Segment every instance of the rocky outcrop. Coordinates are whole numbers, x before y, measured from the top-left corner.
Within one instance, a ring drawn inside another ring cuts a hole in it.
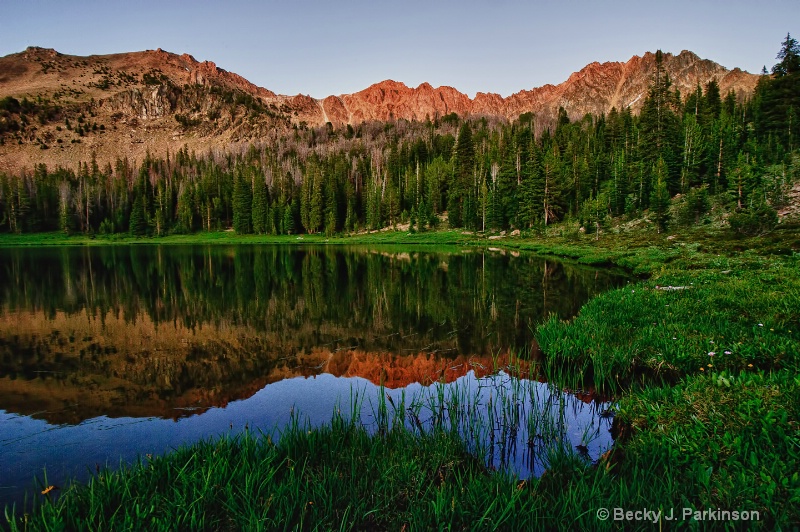
[[[186,71],[185,78],[185,83],[189,84],[210,85],[220,85],[241,90],[252,95],[264,98],[275,98],[276,94],[269,90],[255,85],[237,74],[229,72],[216,66],[214,62],[208,61],[198,62],[192,55],[185,53],[179,56],[159,49],[152,53],[159,55],[161,59]]]
[[[107,106],[111,111],[131,115],[144,120],[167,116],[173,112],[177,103],[178,96],[175,90],[166,85],[159,85],[152,87],[142,89],[136,88],[120,92],[101,104]]]
[[[534,113],[541,117],[556,117],[559,107],[564,107],[571,119],[577,119],[588,113],[608,113],[614,106],[618,109],[630,108],[635,114],[642,108],[655,66],[655,54],[647,52],[643,57],[635,56],[626,62],[591,63],[559,85],[548,85],[518,92],[507,97],[492,93],[477,93],[474,99],[448,86],[434,88],[426,82],[413,89],[400,82],[388,80],[373,85],[357,93],[325,98],[317,109],[307,101],[293,109],[309,124],[321,124],[329,121],[335,125],[352,124],[373,120],[382,121],[393,119],[422,120],[448,114],[496,116],[511,120],[523,113]],[[670,77],[674,87],[684,95],[716,79],[723,95],[732,90],[740,97],[748,96],[754,89],[759,77],[737,69],[729,70],[711,61],[701,59],[691,52],[684,51],[677,55],[663,54],[665,71]]]

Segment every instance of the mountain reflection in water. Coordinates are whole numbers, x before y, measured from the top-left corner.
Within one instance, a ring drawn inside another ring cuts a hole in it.
[[[550,315],[572,317],[590,296],[626,282],[621,276],[536,258],[480,250],[472,253],[263,246],[142,246],[0,249],[0,503],[17,501],[44,467],[51,482],[69,477],[84,478],[97,464],[114,466],[143,454],[165,452],[176,446],[248,426],[269,432],[288,423],[292,408],[315,424],[328,422],[336,405],[348,405],[354,389],[371,400],[379,397],[381,384],[393,398],[453,382],[475,397],[511,378],[486,377],[499,367],[528,375],[526,358],[510,360],[509,353],[530,354],[535,325]],[[576,412],[571,421],[585,436],[605,404],[559,393],[555,402]],[[522,477],[536,471],[537,466],[509,461]],[[611,439],[603,435],[591,438],[599,450]],[[533,380],[528,386],[549,398],[551,393]]]

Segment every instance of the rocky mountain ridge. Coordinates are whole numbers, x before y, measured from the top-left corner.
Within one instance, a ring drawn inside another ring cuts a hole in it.
[[[564,107],[571,119],[577,119],[588,113],[596,114],[607,113],[615,106],[618,110],[630,107],[634,113],[641,109],[655,64],[655,54],[649,52],[642,56],[634,56],[626,62],[591,63],[559,85],[547,85],[529,90],[523,90],[504,98],[499,94],[478,92],[473,100],[451,87],[446,86],[435,88],[426,82],[413,89],[393,80],[382,81],[356,93],[337,96],[330,96],[318,102],[325,117],[335,125],[373,120],[383,121],[393,119],[423,120],[454,112],[460,115],[475,115],[498,116],[512,121],[523,113],[533,113],[540,117],[555,117],[559,107]],[[716,80],[723,95],[732,90],[741,97],[748,96],[754,89],[759,77],[737,69],[729,70],[711,61],[701,59],[692,52],[684,51],[677,55],[664,54],[664,66],[674,85],[684,95],[712,80]],[[306,117],[309,123],[320,123],[320,116],[310,111]]]
[[[628,107],[635,113],[641,108],[655,65],[655,54],[649,52],[624,62],[591,63],[564,82],[521,91],[506,97],[492,93],[477,93],[474,99],[449,86],[434,87],[426,82],[413,89],[398,81],[386,80],[358,92],[316,99],[306,95],[278,95],[208,61],[198,61],[188,53],[179,55],[161,50],[81,57],[63,54],[51,49],[33,47],[0,59],[0,171],[14,171],[41,163],[72,167],[96,154],[99,161],[126,155],[138,160],[147,153],[173,152],[185,145],[194,150],[205,151],[260,139],[267,140],[292,127],[317,127],[330,123],[334,128],[374,121],[436,119],[452,113],[512,120],[524,113],[533,113],[542,128],[553,121],[562,106],[572,119]],[[715,79],[723,95],[733,90],[741,99],[751,95],[759,77],[737,69],[730,70],[685,50],[678,55],[663,53],[663,65],[676,87],[683,95]]]

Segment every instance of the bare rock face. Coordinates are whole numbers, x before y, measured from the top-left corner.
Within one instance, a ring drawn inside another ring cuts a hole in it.
[[[134,116],[143,120],[158,118],[166,116],[172,113],[176,106],[177,94],[166,85],[158,85],[142,89],[136,88],[120,92],[102,103],[112,111]]]
[[[329,96],[319,102],[323,112],[323,119],[326,123],[328,122],[340,124],[350,123],[351,119],[349,112],[341,98],[334,96]]]
[[[275,98],[275,93],[266,89],[257,86],[237,74],[229,72],[218,67],[214,62],[208,61],[198,62],[192,55],[185,53],[179,56],[159,49],[151,53],[156,56],[155,63],[162,63],[170,68],[170,73],[184,83],[189,84],[220,86],[241,90],[252,95],[264,98]]]
[[[459,114],[470,114],[471,102],[467,96],[450,87],[433,88],[430,84],[424,83],[413,89],[400,82],[388,80],[373,85],[360,92],[340,97],[348,112],[350,124],[373,120],[383,121],[400,118],[411,120],[423,120],[455,112]]]

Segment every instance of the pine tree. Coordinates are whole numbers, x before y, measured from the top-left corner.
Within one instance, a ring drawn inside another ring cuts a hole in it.
[[[165,227],[168,217],[167,218],[168,200],[166,190],[166,183],[164,180],[160,180],[155,188],[156,190],[154,205],[155,209],[154,217],[155,231],[155,236],[162,236],[165,232]]]
[[[325,220],[324,226],[326,235],[331,236],[337,232],[339,228],[339,207],[338,194],[335,181],[333,175],[329,174],[325,180],[324,195],[324,211],[323,215]]]
[[[70,234],[72,226],[70,206],[71,200],[70,195],[71,191],[68,182],[61,182],[59,185],[59,229],[66,234]]]
[[[179,187],[177,210],[178,219],[177,228],[178,231],[184,233],[190,233],[193,229],[193,218],[194,214],[192,208],[192,194],[191,189],[188,183],[182,182]]]
[[[233,208],[233,227],[236,232],[240,234],[252,233],[252,216],[251,212],[252,204],[252,200],[251,179],[239,170],[236,175],[234,183]]]
[[[295,212],[297,208],[296,204],[296,200],[292,200],[290,203],[285,206],[284,211],[282,223],[283,229],[283,233],[291,235],[295,233]]]
[[[563,187],[562,162],[557,144],[554,144],[552,148],[548,150],[544,157],[540,179],[541,194],[543,223],[545,227],[558,220],[563,212]]]
[[[663,54],[659,49],[656,53],[654,70],[647,96],[641,112],[639,121],[641,129],[641,152],[642,160],[649,166],[655,166],[659,158],[664,160],[667,173],[666,177],[668,190],[673,194],[680,191],[680,162],[679,157],[680,147],[681,124],[675,110],[680,106],[675,93],[671,91],[671,81],[663,63]]]
[[[800,47],[796,39],[792,38],[788,32],[785,40],[782,42],[781,49],[776,57],[780,62],[773,66],[772,73],[779,77],[793,74],[800,71]]]
[[[132,236],[141,236],[146,234],[147,228],[147,222],[145,216],[145,195],[139,186],[134,193],[129,223],[129,231]]]
[[[755,99],[756,103],[756,130],[763,139],[773,134],[790,152],[797,146],[798,115],[800,115],[800,45],[788,34],[777,57],[781,61],[772,67],[773,77],[762,76],[756,89]]]
[[[747,155],[740,151],[737,157],[736,164],[732,172],[731,178],[729,183],[730,193],[736,202],[737,209],[741,210],[747,206],[747,201],[751,192],[754,187],[754,177],[751,164]]]
[[[472,131],[469,123],[465,121],[460,128],[453,156],[453,175],[448,192],[448,220],[452,228],[464,226],[467,219],[475,216],[474,206],[471,202],[466,207],[470,207],[469,212],[465,212],[465,203],[468,199],[473,179],[474,167],[474,146],[472,138]]]
[[[305,229],[310,233],[314,233],[320,230],[322,226],[324,209],[324,193],[323,195],[324,185],[323,178],[319,170],[313,174],[311,204],[309,210],[308,226]]]
[[[308,231],[308,227],[310,226],[310,214],[313,192],[313,181],[312,174],[307,166],[306,172],[301,183],[300,196],[300,220],[303,227]]]
[[[613,215],[622,215],[625,211],[627,198],[629,191],[629,186],[625,153],[621,148],[618,152],[612,155],[611,167],[612,181],[611,203]]]
[[[531,227],[543,219],[544,194],[543,166],[543,157],[539,149],[534,145],[526,152],[530,155],[524,163],[524,172],[517,171],[521,177],[521,181],[518,186],[519,192],[518,223],[524,227]]]
[[[721,112],[722,104],[719,86],[715,78],[706,84],[703,99],[704,97],[704,107],[706,115],[705,120],[707,123],[718,118]]]
[[[31,209],[31,201],[25,177],[21,176],[16,179],[16,188],[14,196],[15,226],[13,230],[18,233],[28,231],[30,227],[29,221]]]
[[[263,234],[267,232],[268,222],[268,211],[269,199],[267,186],[263,176],[256,174],[254,181],[254,185],[252,201],[252,224],[253,232],[259,234]]]
[[[650,208],[656,223],[658,233],[665,231],[670,217],[669,211],[670,201],[670,195],[667,186],[667,171],[666,164],[663,159],[659,158],[653,170],[653,179],[654,183],[650,200]]]
[[[426,200],[423,198],[420,202],[419,206],[417,210],[417,227],[419,232],[425,231],[426,227],[431,224],[431,220],[434,216]]]

